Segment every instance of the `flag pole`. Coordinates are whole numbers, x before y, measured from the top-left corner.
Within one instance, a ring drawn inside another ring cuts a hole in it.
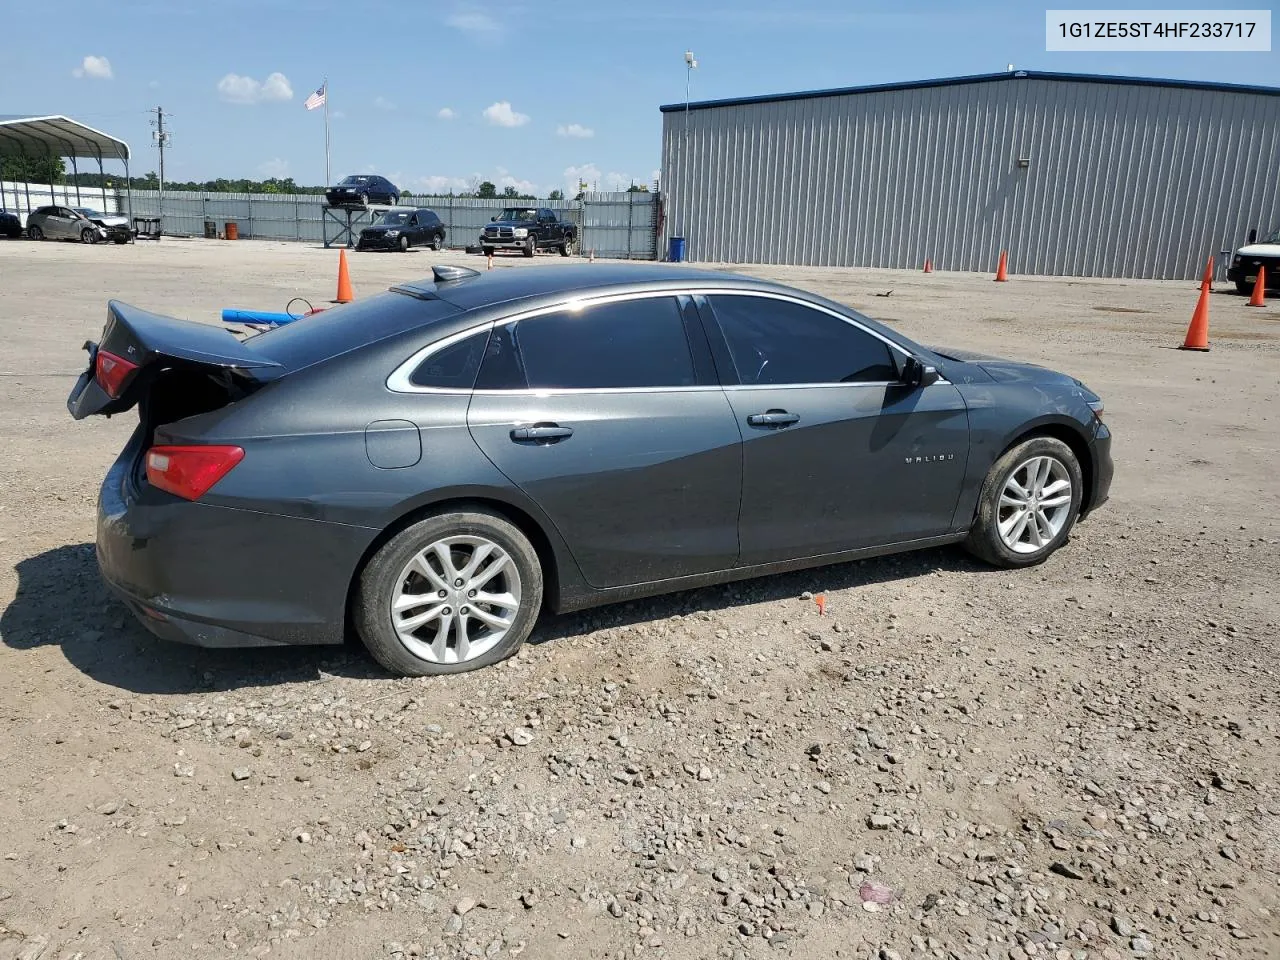
[[[327,76],[323,84],[324,94],[325,140],[325,184],[326,188],[332,185],[330,170],[330,143],[329,110],[327,83]]]

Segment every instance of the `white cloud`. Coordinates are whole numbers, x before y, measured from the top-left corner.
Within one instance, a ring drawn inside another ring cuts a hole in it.
[[[333,110],[330,115],[331,119],[345,119],[346,115],[344,111],[340,110]]]
[[[501,25],[490,15],[482,11],[464,10],[449,17],[446,22],[449,26],[462,32],[478,37],[491,37],[501,31]]]
[[[289,161],[279,158],[274,158],[261,164],[258,169],[260,175],[267,179],[276,178],[281,179],[286,178],[289,174]]]
[[[160,85],[159,81],[153,80],[149,82],[148,87],[151,89],[158,89]]]
[[[502,175],[494,182],[500,191],[508,187],[514,187],[518,192],[537,195],[541,193],[539,187],[531,181],[519,179],[508,175]]]
[[[72,73],[76,78],[113,79],[113,71],[109,60],[105,57],[89,55],[84,57],[81,66],[74,69]]]
[[[594,137],[594,130],[590,128],[577,123],[572,123],[567,125],[560,125],[557,130],[557,134],[563,137],[578,138],[585,139]]]
[[[378,110],[390,112],[396,110],[396,104],[384,97],[380,95],[373,100],[373,106]]]
[[[437,114],[438,118],[446,121],[455,119],[457,115],[455,111],[446,106],[440,109]]]
[[[530,116],[514,111],[509,101],[498,101],[486,108],[483,112],[484,117],[490,124],[509,128],[521,126],[529,122]]]
[[[283,73],[273,72],[262,82],[251,77],[228,73],[217,83],[217,89],[222,99],[228,102],[242,104],[252,104],[271,101],[285,101],[293,99],[293,92],[289,81]]]
[[[458,177],[441,175],[421,176],[412,182],[411,187],[417,191],[429,195],[446,194],[450,192],[461,192],[471,188],[471,178]]]

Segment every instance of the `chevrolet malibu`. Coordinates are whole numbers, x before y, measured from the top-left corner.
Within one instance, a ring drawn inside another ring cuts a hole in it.
[[[432,277],[242,340],[227,331],[110,302],[105,328],[67,402],[73,418],[138,410],[138,426],[100,489],[96,552],[103,577],[150,631],[164,638],[210,646],[340,643],[353,632],[388,670],[405,675],[454,673],[493,664],[519,649],[544,607],[554,612],[888,553],[959,543],[988,563],[1013,569],[1040,563],[1067,541],[1074,524],[1107,499],[1113,468],[1101,399],[1076,379],[1038,366],[925,347],[838,303],[775,283],[678,267],[599,265],[485,272],[438,265]]]

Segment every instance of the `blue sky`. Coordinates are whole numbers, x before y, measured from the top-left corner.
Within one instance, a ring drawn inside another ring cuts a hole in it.
[[[146,110],[160,104],[171,115],[172,147],[165,160],[170,179],[284,176],[309,184],[324,180],[322,112],[306,112],[301,103],[328,76],[331,100],[333,175],[378,171],[411,190],[466,189],[475,177],[532,190],[571,189],[581,177],[605,190],[653,179],[660,161],[660,103],[684,101],[686,48],[698,56],[692,95],[695,100],[1000,71],[1007,67],[1280,85],[1280,53],[1046,53],[1043,4],[998,0],[980,6],[935,0],[878,4],[851,0],[662,0],[553,5],[515,0],[365,0],[343,3],[317,0],[65,0],[50,8],[31,3],[4,5],[5,66],[0,78],[0,113],[62,113],[126,139],[134,151],[134,175],[156,168]]]

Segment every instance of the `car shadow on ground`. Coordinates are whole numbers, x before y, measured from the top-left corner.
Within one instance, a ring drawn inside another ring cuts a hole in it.
[[[17,563],[18,586],[13,602],[0,613],[0,641],[16,652],[57,644],[69,663],[98,683],[141,694],[193,694],[316,681],[333,676],[375,680],[391,678],[354,641],[343,647],[322,646],[231,649],[204,649],[155,639],[109,591],[98,574],[93,543],[62,546]],[[940,570],[978,572],[992,570],[955,548],[941,548],[741,581],[561,615],[543,615],[529,640],[531,644],[549,643],[603,629],[798,597],[805,592],[822,593],[920,576]],[[833,621],[840,619],[838,602],[828,611]]]

